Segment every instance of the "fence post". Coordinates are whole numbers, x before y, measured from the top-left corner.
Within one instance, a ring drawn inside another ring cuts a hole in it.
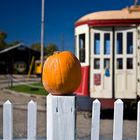
[[[140,101],[138,102],[137,115],[137,140],[140,140]]]
[[[3,106],[3,139],[6,140],[13,140],[13,108],[12,104],[9,100],[5,102]]]
[[[27,128],[27,139],[30,140],[36,140],[36,132],[37,118],[37,104],[33,101],[31,100],[28,104],[28,113]]]
[[[100,104],[99,100],[95,99],[97,100],[93,101],[92,112],[92,118],[91,133],[91,140],[99,140],[99,136],[100,126]]]
[[[47,140],[75,140],[75,96],[54,96],[50,94],[50,95],[47,96]]]
[[[113,140],[122,140],[123,132],[123,104],[122,100],[118,99],[119,100],[115,101],[114,110],[114,118],[113,133]]]

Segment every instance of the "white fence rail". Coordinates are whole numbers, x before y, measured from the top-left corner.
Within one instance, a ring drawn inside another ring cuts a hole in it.
[[[47,140],[76,140],[76,114],[75,105],[76,99],[75,101],[75,96],[54,96],[51,95],[47,96],[47,104],[46,113],[47,113],[46,121],[47,131],[46,129]],[[6,140],[12,140],[13,138],[13,109],[12,104],[10,101],[6,101],[3,106],[3,139]],[[114,104],[114,113],[113,134],[113,140],[122,140],[123,138],[123,103],[119,98]],[[36,134],[37,126],[37,105],[34,101],[30,101],[28,104],[27,125],[27,139],[30,140],[36,140],[37,138],[37,132]],[[101,106],[100,102],[96,99],[97,100],[93,101],[92,113],[91,134],[91,140],[98,140],[101,138],[99,137],[100,131],[100,106]],[[140,140],[140,102],[138,102],[137,123],[137,140]]]

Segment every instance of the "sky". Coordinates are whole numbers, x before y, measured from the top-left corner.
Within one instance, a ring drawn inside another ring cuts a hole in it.
[[[63,50],[62,46],[64,46],[64,50],[69,50],[73,52],[74,50],[74,25],[77,20],[81,17],[87,14],[98,11],[111,10],[118,10],[123,8],[134,4],[134,0],[45,0],[45,28],[44,32],[45,34],[44,38],[45,46],[50,43],[53,43],[57,45],[60,50]],[[29,46],[35,43],[40,42],[41,30],[41,4],[42,0],[0,0],[0,31],[2,31],[6,32],[8,36],[7,37],[6,42],[20,41],[25,44],[29,45]]]

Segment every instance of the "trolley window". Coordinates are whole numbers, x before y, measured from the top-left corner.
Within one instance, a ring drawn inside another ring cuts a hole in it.
[[[118,58],[117,61],[117,69],[123,69],[123,59],[122,58]]]
[[[132,32],[128,32],[127,35],[127,54],[133,54],[133,33]]]
[[[100,59],[96,58],[98,59],[94,59],[94,69],[100,69]]]
[[[105,33],[104,36],[104,54],[110,54],[110,34],[109,33]]]
[[[100,54],[100,41],[101,43],[100,38],[100,34],[99,33],[95,33],[94,36],[94,54]]]
[[[79,56],[80,62],[85,62],[85,34],[80,34],[79,37]]]
[[[106,58],[105,60],[104,58],[104,69],[109,68],[110,68],[110,59]]]
[[[74,39],[76,39],[74,41],[75,45],[75,49],[74,47],[75,51],[75,55],[77,56],[77,37],[76,35]]]
[[[117,54],[122,54],[123,52],[123,34],[121,33],[117,33]]]
[[[133,69],[133,59],[131,58],[127,58],[127,69]]]

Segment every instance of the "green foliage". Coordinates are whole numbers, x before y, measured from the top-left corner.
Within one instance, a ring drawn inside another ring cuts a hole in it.
[[[5,40],[7,36],[8,35],[4,32],[0,32],[0,50],[4,49],[7,45],[7,44]]]
[[[16,45],[20,43],[20,41],[13,41],[15,42],[8,43],[9,48],[11,46],[12,46]]]
[[[7,34],[6,32],[0,32],[0,50],[2,50],[8,47],[10,47],[16,45],[20,43],[20,41],[15,41],[8,43],[6,42]]]
[[[45,55],[50,56],[48,55],[52,55],[54,51],[58,51],[58,47],[53,43],[48,44],[45,48],[44,46],[44,51]],[[32,44],[31,48],[36,51],[39,51],[40,53],[41,49],[41,44],[39,43],[35,43],[33,44]]]
[[[0,50],[5,49],[7,47],[9,47],[17,44],[21,42],[19,41],[14,41],[10,43],[8,43],[5,41],[7,37],[7,33],[3,32],[0,32]],[[44,45],[44,52],[46,56],[52,55],[54,51],[58,51],[58,47],[53,43],[48,44],[46,47]],[[40,52],[41,50],[41,44],[38,42],[33,44],[32,43],[31,47],[33,50],[38,51]]]
[[[4,32],[0,32],[0,41],[4,41],[7,37],[7,34]]]
[[[49,43],[45,49],[47,51],[45,51],[47,55],[47,56],[51,55],[55,52],[53,51],[58,51],[58,48],[55,44],[51,43],[50,44]]]
[[[32,44],[31,48],[36,51],[39,51],[40,53],[41,47],[40,43],[35,43],[33,44]]]

